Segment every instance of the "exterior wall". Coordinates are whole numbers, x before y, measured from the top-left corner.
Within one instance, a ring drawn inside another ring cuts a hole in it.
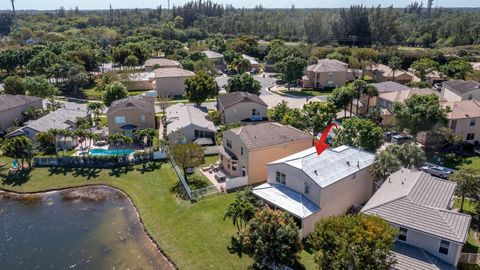
[[[480,90],[474,90],[467,92],[462,95],[458,94],[449,87],[445,85],[442,88],[441,94],[442,96],[445,100],[453,102],[453,101],[468,100],[474,99],[475,100],[480,100]]]
[[[160,68],[177,68],[175,67],[181,68],[181,65],[179,64],[175,65],[164,65],[157,67]],[[145,72],[151,72],[155,70],[156,69],[155,66],[145,66]]]
[[[25,120],[23,114],[21,114],[29,108],[34,106],[38,106],[42,107],[42,100],[38,101],[32,102],[32,103],[20,106],[10,109],[9,110],[0,112],[0,131],[2,131],[14,125],[15,120],[16,120],[20,123],[21,123]]]
[[[120,127],[127,124],[134,125],[138,127],[137,129],[145,129],[150,128],[155,129],[155,114],[146,112],[135,108],[124,108],[117,111],[107,115],[108,127],[110,134],[117,133],[123,133]],[[126,116],[126,124],[115,124],[115,116]],[[140,119],[141,115],[145,115],[146,121],[142,123]]]
[[[441,239],[432,235],[425,234],[411,229],[407,228],[407,240],[404,242],[411,245],[425,250],[431,254],[446,262],[455,266],[457,266],[458,261],[461,251],[463,245],[455,242],[450,241],[450,244],[448,254],[446,255],[439,252],[439,248]]]
[[[229,160],[225,157],[221,157],[222,166],[227,173],[228,174],[233,177],[241,176],[242,170],[242,166],[245,167],[246,172],[248,176],[249,153],[248,149],[243,142],[235,133],[231,132],[225,132],[223,135],[222,143],[225,149],[227,149],[236,156],[237,160]],[[231,140],[231,148],[227,148],[227,140]],[[232,164],[237,164],[237,169],[235,170],[232,169]],[[227,167],[230,161],[230,169]],[[243,149],[243,156],[242,153],[242,147]]]
[[[344,72],[317,72],[309,71],[305,74],[309,77],[309,79],[313,88],[317,88],[334,87],[343,86],[347,81],[347,70],[346,68]],[[333,82],[330,85],[329,82]]]
[[[156,86],[157,94],[160,96],[170,95],[175,96],[180,96],[184,95],[185,91],[185,80],[191,77],[179,77],[165,78],[161,77],[163,78],[156,78]]]
[[[222,116],[222,121],[226,124],[234,123],[238,123],[245,119],[249,119],[252,114],[252,109],[256,109],[263,118],[267,117],[267,107],[254,102],[243,102],[235,105],[225,110],[221,110]]]
[[[478,116],[477,118],[467,118],[463,119],[449,120],[448,126],[454,131],[454,133],[460,136],[466,141],[472,143],[477,140],[478,141],[480,141],[480,119]],[[467,140],[467,134],[468,134],[471,133],[475,134],[473,140]],[[470,126],[470,121],[473,119],[475,120],[475,124],[474,126]]]
[[[196,139],[195,134],[195,130],[198,130],[211,131],[201,127],[191,124],[179,130],[174,131],[168,135],[170,144],[175,144],[188,143],[192,142]],[[167,128],[168,130],[168,125]]]
[[[292,142],[268,147],[254,149],[249,151],[249,157],[247,171],[249,185],[254,185],[266,182],[267,178],[267,164],[274,161],[299,152],[307,149],[312,147],[312,140],[308,138],[308,140]]]
[[[128,91],[146,90],[150,90],[154,89],[154,85],[149,81],[131,81],[127,82],[123,82],[126,86]]]

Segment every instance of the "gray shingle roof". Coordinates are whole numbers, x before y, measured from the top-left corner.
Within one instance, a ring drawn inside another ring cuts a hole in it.
[[[287,125],[282,125],[278,123],[267,122],[258,124],[244,126],[226,131],[227,132],[232,132],[238,135],[248,149],[252,149],[266,147],[281,144],[295,142],[295,141],[312,140],[313,136],[307,133]]]
[[[444,262],[422,249],[403,243],[397,241],[394,247],[393,252],[397,260],[397,262],[393,269],[400,270],[413,270],[411,269],[420,270],[455,270],[456,268],[448,263]]]
[[[376,87],[377,91],[380,93],[388,92],[392,92],[404,90],[408,89],[410,88],[406,86],[392,81],[385,81],[387,82],[375,83],[371,84]]]
[[[172,67],[179,67],[182,65],[177,61],[164,58],[151,58],[153,59],[149,59],[145,62],[145,66],[153,66],[157,65],[161,68]]]
[[[450,80],[452,81],[447,81],[442,83],[446,86],[461,94],[463,94],[473,90],[480,90],[480,83],[474,81],[454,80]]]
[[[276,164],[283,163],[296,168],[302,171],[314,181],[322,188],[326,187],[373,164],[375,155],[349,146],[341,146],[336,148],[326,150],[320,155],[317,154],[315,147],[311,148],[270,163],[271,164]]]
[[[108,115],[124,108],[137,108],[144,111],[151,113],[155,113],[155,106],[154,104],[155,98],[153,97],[141,95],[136,95],[138,96],[130,96],[126,98],[114,101],[108,109],[106,114]]]
[[[454,194],[456,183],[451,181],[441,179],[423,172],[403,169],[390,176],[373,196],[361,211],[367,214],[379,215],[394,224],[460,243],[465,243],[471,218],[470,216],[452,211],[447,209]]]
[[[30,103],[42,100],[41,98],[32,96],[16,95],[0,95],[0,111],[5,111],[19,106],[26,105],[30,104]]]
[[[173,132],[184,128],[190,125],[195,125],[201,127],[210,131],[215,132],[216,128],[212,122],[206,119],[209,110],[205,107],[188,104],[179,103],[166,108],[167,120],[167,135]]]
[[[242,92],[238,92],[228,93],[223,95],[219,95],[217,98],[218,103],[225,109],[229,108],[239,103],[244,102],[253,102],[259,104],[263,106],[268,107],[268,105],[257,95],[250,93],[240,91]]]
[[[347,72],[348,68],[348,64],[334,59],[320,59],[316,64],[310,65],[307,67],[307,71],[320,72],[340,72],[344,71]]]

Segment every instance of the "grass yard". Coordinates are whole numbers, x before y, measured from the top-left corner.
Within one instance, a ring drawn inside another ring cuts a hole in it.
[[[94,88],[84,89],[83,88],[83,93],[84,93],[87,99],[92,100],[101,100],[102,98],[102,93],[97,91],[96,92],[96,87],[92,87]]]
[[[472,226],[474,224],[471,224],[471,228],[470,229],[468,235],[467,241],[463,247],[462,251],[468,253],[479,253],[480,251],[480,242],[475,236],[475,229],[474,231],[475,226]],[[475,216],[476,215],[475,206],[470,200],[466,199],[464,203],[463,209],[465,213]],[[459,198],[455,198],[454,207],[458,209],[460,209],[461,203],[461,199]],[[472,220],[472,223],[476,221]]]
[[[121,189],[128,194],[136,206],[148,232],[156,241],[167,256],[171,258],[180,269],[247,269],[252,261],[247,257],[239,258],[236,254],[232,254],[226,249],[230,244],[231,237],[235,234],[235,228],[229,220],[224,221],[223,216],[227,205],[232,202],[235,197],[234,193],[210,197],[193,204],[177,199],[171,190],[178,182],[174,172],[169,163],[158,163],[154,165],[145,166],[141,165],[117,169],[71,169],[37,168],[21,177],[6,179],[4,177],[8,166],[9,158],[0,157],[0,163],[7,163],[5,167],[0,167],[1,189],[20,192],[31,192],[80,186],[84,185],[105,184]],[[311,255],[303,251],[302,260],[307,270],[313,268]],[[208,157],[207,162],[214,158]]]

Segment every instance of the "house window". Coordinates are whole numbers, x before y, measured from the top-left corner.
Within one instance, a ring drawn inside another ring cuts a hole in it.
[[[237,171],[237,166],[236,165],[232,165],[232,171]]]
[[[408,230],[406,228],[400,227],[399,230],[399,232],[397,236],[397,239],[401,241],[405,241],[407,240],[407,236]]]
[[[115,119],[114,117],[115,124],[126,124],[126,117],[124,116],[115,116]]]
[[[140,121],[143,123],[147,122],[146,121],[146,116],[144,115],[140,115]]]
[[[231,149],[232,148],[232,144],[230,140],[227,139],[226,142],[227,147]]]
[[[259,114],[256,109],[252,109],[252,116],[254,116],[259,115]]]
[[[309,184],[305,182],[304,185],[304,192],[305,194],[309,194]]]
[[[286,182],[286,175],[282,173],[277,171],[276,174],[276,180],[278,183],[285,184]]]
[[[440,243],[439,249],[439,253],[445,254],[446,255],[448,254],[450,242],[445,240],[441,240]]]
[[[473,133],[468,133],[466,137],[467,142],[469,140],[474,140],[475,136],[475,134]]]
[[[243,155],[244,151],[242,146],[240,150],[241,150],[241,155]]]
[[[475,126],[475,121],[476,123],[475,119],[471,119],[470,122],[470,126]]]

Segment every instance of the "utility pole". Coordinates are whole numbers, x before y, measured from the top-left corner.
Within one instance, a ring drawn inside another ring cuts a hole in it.
[[[17,19],[15,7],[14,2],[14,0],[11,0],[12,7],[14,19],[14,28],[15,32],[19,31]]]
[[[427,18],[430,18],[431,16],[431,11],[433,3],[433,0],[428,0],[427,11]]]

